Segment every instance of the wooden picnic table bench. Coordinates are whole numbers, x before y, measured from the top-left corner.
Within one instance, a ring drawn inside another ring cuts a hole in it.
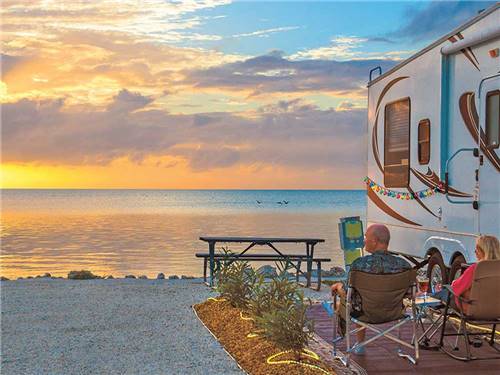
[[[306,286],[310,288],[311,282],[312,265],[314,261],[314,248],[317,243],[321,243],[325,241],[324,239],[314,238],[294,238],[272,237],[225,237],[203,236],[199,239],[208,243],[209,247],[208,258],[208,262],[210,273],[210,278],[209,285],[213,287],[213,281],[216,257],[215,248],[217,243],[250,243],[241,253],[232,254],[234,262],[246,254],[251,249],[256,246],[267,246],[273,250],[275,254],[261,254],[266,256],[255,260],[260,261],[272,261],[273,259],[266,255],[274,255],[278,261],[283,261],[287,259],[288,254],[284,254],[276,248],[276,243],[290,243],[305,244],[305,254],[301,261],[304,260],[307,266],[307,270],[305,274],[296,265],[292,263],[298,272],[306,276]],[[318,264],[320,265],[323,260]]]
[[[307,260],[307,255],[297,254],[283,254],[283,256],[275,254],[245,254],[241,255],[235,254],[227,254],[222,253],[218,254],[214,254],[214,258],[216,265],[214,271],[220,268],[220,263],[223,261],[236,261],[240,260],[245,261],[287,261],[297,263],[294,267],[296,270],[296,281],[299,281],[301,263]],[[317,265],[317,289],[319,290],[321,283],[321,270],[322,272],[321,263],[324,262],[330,262],[331,258],[313,258],[312,261]],[[196,253],[195,256],[204,259],[203,277],[205,282],[207,281],[207,268],[210,255],[209,253]]]

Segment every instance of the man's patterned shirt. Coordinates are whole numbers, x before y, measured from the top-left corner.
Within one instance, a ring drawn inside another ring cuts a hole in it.
[[[359,258],[354,261],[351,266],[350,269],[376,274],[389,274],[402,272],[411,268],[410,264],[402,258],[389,254],[383,250],[378,250],[373,253]]]

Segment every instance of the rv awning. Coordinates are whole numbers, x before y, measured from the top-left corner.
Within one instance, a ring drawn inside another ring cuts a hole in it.
[[[456,53],[465,48],[469,47],[486,42],[496,37],[500,36],[500,25],[472,34],[466,38],[449,45],[447,45],[441,48],[441,53],[444,55],[448,55]]]

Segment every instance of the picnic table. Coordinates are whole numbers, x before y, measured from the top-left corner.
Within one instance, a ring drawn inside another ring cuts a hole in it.
[[[217,243],[247,243],[249,244],[241,253],[231,254],[231,260],[271,260],[279,259],[285,261],[290,259],[293,255],[282,253],[276,246],[276,244],[293,243],[305,245],[305,255],[299,256],[304,259],[307,265],[306,286],[310,288],[311,282],[312,265],[314,260],[314,249],[316,244],[325,242],[325,239],[313,238],[292,238],[272,237],[268,238],[264,237],[221,237],[201,236],[200,240],[208,243],[209,251],[208,255],[210,276],[209,285],[213,287],[213,280],[216,256],[215,249]],[[245,254],[250,250],[256,246],[267,246],[273,250],[275,254],[264,254],[256,255],[252,258]],[[301,274],[300,266],[294,266]],[[318,261],[330,261],[326,258]],[[322,271],[318,270],[319,274]]]

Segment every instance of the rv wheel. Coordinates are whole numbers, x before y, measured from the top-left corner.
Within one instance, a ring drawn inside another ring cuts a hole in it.
[[[447,270],[442,259],[441,255],[436,251],[431,257],[428,264],[427,273],[429,280],[431,291],[433,293],[440,291],[442,287],[442,285],[448,282],[447,274]]]
[[[452,263],[450,271],[450,282],[456,279],[461,276],[462,271],[461,267],[462,263],[466,263],[465,258],[461,255],[460,255],[456,257]]]

